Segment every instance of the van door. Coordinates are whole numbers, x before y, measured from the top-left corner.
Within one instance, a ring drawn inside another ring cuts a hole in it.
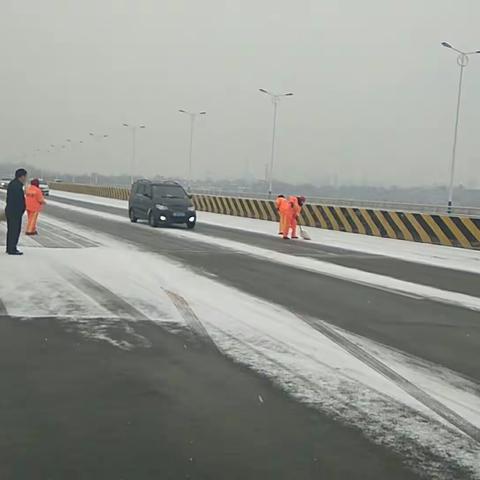
[[[145,184],[138,182],[135,194],[134,201],[135,215],[140,219],[146,219],[145,199],[146,200],[144,193],[145,193]]]
[[[150,184],[144,184],[144,196],[143,194],[145,212],[144,214],[146,219],[148,219],[148,216],[150,211],[153,207],[153,205],[152,188]]]
[[[133,212],[135,217],[138,217],[138,209],[136,203],[136,196],[138,189],[138,183],[133,183],[135,184],[132,184],[130,193],[129,198],[129,207]]]
[[[148,219],[148,214],[152,207],[152,192],[151,185],[147,183],[140,183],[139,186],[138,192],[136,196],[137,200],[136,200],[138,207],[138,218],[144,219]]]

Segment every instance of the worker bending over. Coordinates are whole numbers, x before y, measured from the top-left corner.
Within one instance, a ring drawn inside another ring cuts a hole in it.
[[[39,179],[33,179],[27,189],[25,195],[27,215],[28,217],[26,232],[26,235],[37,235],[37,223],[39,214],[43,207],[46,202],[45,201],[43,193],[39,187]]]
[[[292,196],[288,198],[288,207],[289,205],[287,216],[287,227],[284,231],[283,239],[289,239],[289,234],[291,229],[291,239],[298,239],[297,232],[298,219],[299,219],[303,206],[305,202],[305,197],[301,196],[300,197]]]

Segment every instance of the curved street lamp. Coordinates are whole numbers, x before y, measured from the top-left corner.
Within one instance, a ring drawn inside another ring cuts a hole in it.
[[[447,212],[448,214],[452,213],[453,194],[456,156],[456,151],[458,135],[458,131],[460,111],[462,90],[464,68],[468,65],[470,55],[479,54],[480,50],[468,52],[461,51],[447,42],[442,42],[441,45],[446,48],[453,50],[457,53],[457,63],[460,68],[459,82],[457,98],[456,117],[455,122],[453,143],[449,185],[448,192],[448,197]]]
[[[196,117],[199,115],[206,115],[207,113],[206,111],[196,112],[192,112],[181,109],[179,109],[179,112],[188,115],[190,118],[190,141],[189,152],[188,175],[188,191],[191,191],[192,177],[192,169],[193,147],[194,129]]]
[[[273,105],[273,118],[272,141],[271,152],[270,165],[268,173],[268,192],[269,198],[271,198],[273,186],[273,174],[275,157],[276,137],[277,110],[279,100],[283,97],[293,96],[293,93],[289,92],[290,93],[275,94],[268,91],[264,89],[259,89],[259,91],[271,97]]]
[[[136,133],[138,128],[143,129],[147,127],[143,124],[137,125],[125,123],[122,123],[123,127],[130,128],[132,133],[132,151],[130,169],[130,176],[131,184],[133,184],[134,180],[134,172],[136,160]]]

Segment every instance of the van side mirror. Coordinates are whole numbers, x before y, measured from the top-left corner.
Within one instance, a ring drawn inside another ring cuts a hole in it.
[[[187,195],[189,199],[193,199],[193,194],[190,193],[188,194]]]

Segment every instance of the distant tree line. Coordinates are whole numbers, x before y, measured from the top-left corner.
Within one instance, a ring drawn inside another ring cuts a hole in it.
[[[274,193],[293,194],[301,194],[307,197],[314,197],[376,201],[415,203],[423,204],[442,205],[446,203],[447,193],[447,186],[420,186],[410,187],[390,186],[386,187],[350,185],[314,185],[309,183],[299,184],[294,184],[283,182],[274,182]],[[193,189],[219,194],[236,194],[234,193],[265,195],[268,188],[264,180],[247,179],[226,180],[195,180],[192,185]],[[66,174],[56,171],[43,171],[36,167],[25,165],[31,177],[43,177],[49,181],[57,180],[87,184],[130,186],[130,175],[105,175],[93,173],[88,175],[76,175]],[[455,190],[454,198],[456,206],[463,206],[480,207],[480,189],[470,189],[460,185]],[[2,163],[0,167],[0,177],[11,177],[18,165]],[[175,180],[185,184],[185,180],[181,178],[171,178],[157,175],[152,180]]]

